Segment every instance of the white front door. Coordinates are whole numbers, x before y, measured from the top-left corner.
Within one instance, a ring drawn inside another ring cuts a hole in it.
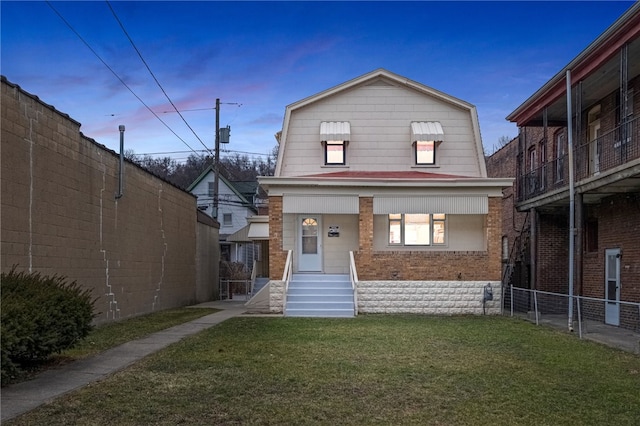
[[[321,217],[318,215],[314,216],[308,215],[302,215],[298,217],[298,248],[298,271],[303,272],[322,272],[322,264]]]
[[[607,249],[605,259],[605,313],[605,323],[612,325],[618,326],[620,321],[620,249]]]

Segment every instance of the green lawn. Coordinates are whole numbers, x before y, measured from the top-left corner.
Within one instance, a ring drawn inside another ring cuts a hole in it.
[[[538,425],[637,425],[640,418],[640,357],[586,341],[555,330],[504,317],[446,317],[362,315],[354,319],[320,319],[245,317],[233,318],[167,348],[124,371],[11,421],[6,425],[216,425]]]

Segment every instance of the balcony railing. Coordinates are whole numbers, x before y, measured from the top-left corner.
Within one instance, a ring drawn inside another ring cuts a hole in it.
[[[637,117],[590,142],[581,144],[574,148],[575,172],[575,183],[590,177],[596,177],[602,173],[640,158],[640,117]],[[517,187],[517,201],[522,201],[533,198],[551,191],[568,186],[569,182],[568,154],[544,163],[541,166],[522,175],[518,176],[516,183]]]

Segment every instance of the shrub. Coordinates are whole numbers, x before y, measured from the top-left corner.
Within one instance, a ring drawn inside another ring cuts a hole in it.
[[[45,360],[51,355],[62,351],[71,347],[87,335],[92,328],[92,321],[95,316],[93,312],[95,302],[88,289],[83,289],[74,281],[70,283],[62,276],[44,276],[39,273],[16,272],[15,268],[8,273],[2,273],[0,281],[1,317],[1,379],[2,385],[9,383],[12,379],[20,375],[26,367]]]

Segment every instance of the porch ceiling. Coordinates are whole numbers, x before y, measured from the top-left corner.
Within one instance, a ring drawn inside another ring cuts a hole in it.
[[[617,54],[582,81],[582,110],[587,109],[594,105],[606,96],[620,88],[620,55]],[[567,97],[565,92],[563,95],[547,107],[547,118],[549,126],[566,126],[567,120]],[[640,75],[640,61],[636,60],[640,57],[640,38],[629,45],[628,58],[628,81]],[[543,125],[543,118],[544,108],[540,108],[527,122],[520,124],[524,126],[539,127]],[[575,96],[575,82],[573,82],[573,91]]]
[[[543,111],[547,109],[548,126],[566,126],[567,121],[566,104],[566,71],[571,70],[573,93],[574,98],[577,81],[582,81],[582,101],[581,106],[583,110],[593,105],[605,96],[620,88],[620,52],[622,47],[628,43],[628,65],[627,82],[640,74],[640,63],[637,59],[640,55],[640,3],[636,3],[617,21],[564,68],[554,76],[542,87],[506,118],[510,121],[514,122],[520,127],[530,126],[534,127],[543,126]]]
[[[584,204],[598,204],[605,198],[617,194],[632,193],[636,193],[640,192],[640,163],[631,167],[605,175],[594,178],[588,181],[584,181],[576,186],[576,193],[582,194]],[[524,211],[534,208],[544,211],[552,211],[560,209],[567,209],[569,205],[569,191],[567,186],[564,189],[550,193],[518,203],[517,208],[520,211]]]

